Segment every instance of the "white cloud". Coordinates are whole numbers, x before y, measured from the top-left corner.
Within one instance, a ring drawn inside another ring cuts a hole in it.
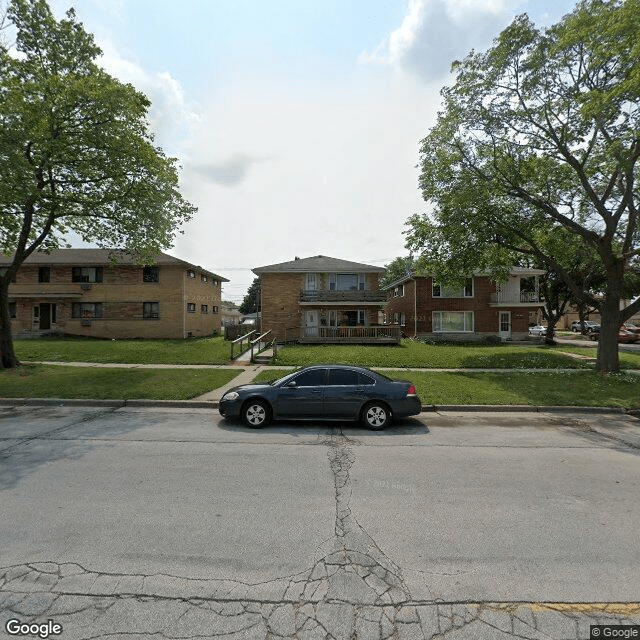
[[[124,82],[131,83],[134,87],[148,96],[151,101],[150,118],[150,126],[161,146],[165,147],[170,155],[178,155],[183,140],[188,137],[199,122],[201,117],[196,106],[189,104],[186,99],[180,83],[167,71],[149,72],[134,62],[121,55],[110,41],[105,40],[98,43],[103,52],[100,62],[107,72]]]
[[[512,10],[519,2],[515,0],[409,0],[402,24],[380,43],[372,53],[364,52],[360,57],[361,62],[374,62],[392,65],[411,72],[427,82],[440,81],[449,73],[451,64],[455,60],[463,57],[473,48],[485,47],[506,25],[512,14]]]

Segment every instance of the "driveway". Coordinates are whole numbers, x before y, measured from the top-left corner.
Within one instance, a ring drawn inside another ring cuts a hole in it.
[[[62,638],[356,638],[589,638],[589,626],[597,623],[640,624],[640,512],[640,421],[622,414],[516,413],[427,413],[376,434],[351,425],[283,424],[253,432],[206,409],[79,408],[61,407],[4,407],[0,409],[0,541],[0,623],[16,619],[21,624],[49,620],[63,627]]]

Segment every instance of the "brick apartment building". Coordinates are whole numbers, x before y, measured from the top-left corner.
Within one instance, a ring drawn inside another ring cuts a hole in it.
[[[50,253],[36,252],[26,259],[9,288],[9,299],[13,335],[19,337],[53,334],[64,334],[102,338],[184,338],[210,335],[221,328],[221,282],[228,280],[209,271],[164,253],[159,254],[151,266],[139,266],[131,256],[116,250],[92,249],[59,249]],[[7,256],[0,256],[0,268],[9,264]]]
[[[384,309],[387,323],[401,326],[407,336],[429,337],[464,340],[476,340],[488,336],[497,336],[506,340],[522,338],[528,336],[528,326],[539,323],[541,302],[538,287],[538,276],[543,275],[544,271],[533,269],[513,268],[506,283],[495,283],[486,276],[477,276],[467,279],[463,287],[441,287],[432,276],[416,276],[408,275],[385,287],[389,297]]]
[[[385,269],[374,266],[320,255],[307,258],[296,258],[292,261],[254,268],[253,272],[261,279],[261,289],[262,331],[271,330],[277,341],[296,340],[302,343],[338,343],[342,342],[363,343],[393,342],[396,333],[399,341],[399,332],[378,330],[378,315],[386,300],[386,294],[379,289],[379,278]]]

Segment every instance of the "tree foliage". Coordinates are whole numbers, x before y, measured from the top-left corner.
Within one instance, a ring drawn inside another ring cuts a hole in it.
[[[424,198],[433,204],[432,214],[410,217],[408,246],[435,254],[438,262],[472,271],[479,268],[501,272],[515,256],[524,256],[559,275],[578,302],[597,308],[603,317],[597,367],[602,371],[618,371],[617,326],[640,309],[640,299],[620,309],[623,287],[640,275],[639,191],[637,179],[640,144],[640,0],[585,0],[559,23],[542,32],[524,15],[516,18],[485,53],[474,53],[454,65],[456,84],[442,90],[444,105],[436,124],[422,142],[420,183]],[[599,291],[584,286],[568,267],[564,250],[557,252],[560,241],[573,247],[569,254],[584,246],[605,278]]]
[[[410,257],[396,257],[395,259],[385,266],[385,273],[381,276],[380,283],[380,287],[383,288],[396,281],[406,276],[411,275],[413,267],[413,259]]]
[[[245,314],[255,313],[260,311],[261,303],[261,281],[259,277],[255,277],[253,281],[244,297],[244,298],[239,308],[240,313]]]
[[[149,261],[162,249],[171,246],[175,229],[196,211],[179,193],[177,162],[154,144],[147,117],[150,102],[144,94],[108,75],[96,62],[101,53],[90,34],[76,21],[73,9],[67,12],[66,19],[56,20],[45,0],[10,0],[8,18],[16,30],[15,52],[0,44],[0,251],[13,257],[13,261],[0,278],[0,347],[3,366],[15,366],[8,313],[8,283],[25,259],[36,250],[50,250],[63,244],[71,231],[85,241],[109,248],[114,247],[138,256],[141,262]]]

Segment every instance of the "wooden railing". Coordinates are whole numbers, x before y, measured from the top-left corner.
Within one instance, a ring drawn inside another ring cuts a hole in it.
[[[244,335],[236,339],[231,342],[231,360],[240,355],[246,351],[250,348],[250,341],[251,337],[255,332],[255,330],[251,330],[251,331]],[[234,355],[234,351],[237,344],[239,349],[236,355]],[[247,343],[246,347],[242,347],[245,339]]]
[[[387,296],[386,292],[369,290],[349,290],[345,291],[327,290],[302,290],[300,293],[300,302],[378,302],[383,303],[387,301]]]
[[[490,294],[490,303],[528,303],[533,304],[542,303],[541,296],[535,292],[522,292],[518,293],[502,292]]]
[[[374,343],[378,342],[390,344],[399,344],[401,340],[401,332],[402,328],[399,326],[390,326],[348,327],[303,327],[301,333],[300,342],[306,342],[310,343],[314,342],[355,343]]]
[[[255,339],[251,341],[251,354],[250,361],[253,362],[254,358],[254,350],[256,350],[256,355],[262,351],[263,351],[273,345],[265,344],[264,348],[260,348],[260,343],[265,342],[266,343],[265,337],[271,334],[271,330],[269,330],[262,334]],[[276,340],[273,340],[274,345]],[[274,350],[274,356],[275,354],[275,348]]]

